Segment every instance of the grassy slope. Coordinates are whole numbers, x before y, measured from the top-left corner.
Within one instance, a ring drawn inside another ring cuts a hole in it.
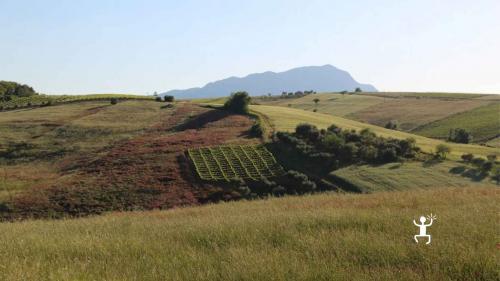
[[[449,161],[440,163],[428,164],[419,162],[393,163],[377,166],[361,165],[363,166],[351,166],[332,172],[332,174],[357,187],[364,192],[370,192],[396,190],[421,189],[430,189],[442,187],[487,186],[495,187],[495,184],[487,179],[482,181],[478,181],[461,175],[450,172],[454,170],[464,172],[471,169],[466,169],[464,165]]]
[[[455,128],[463,128],[471,132],[476,141],[488,140],[500,134],[500,103],[495,103],[489,105],[480,107],[473,110],[449,116],[449,117],[428,124],[416,129],[414,133],[429,137],[438,138],[447,138],[450,129]]]
[[[227,203],[202,207],[140,213],[114,214],[86,219],[51,221],[34,221],[0,224],[0,258],[0,280],[493,280],[498,277],[495,222],[498,218],[500,194],[496,188],[475,188],[449,189],[430,191],[406,192],[385,192],[368,195],[345,195],[327,194],[248,202]],[[412,239],[418,230],[411,221],[431,212],[437,215],[437,220],[429,230],[433,240],[430,245],[416,244]]]
[[[12,165],[0,164],[0,200],[12,196],[19,191],[27,187],[46,184],[58,177],[56,164],[49,159],[45,161],[38,156],[48,152],[60,152],[68,154],[94,154],[107,145],[139,134],[161,116],[160,104],[152,101],[127,101],[111,106],[108,101],[92,101],[94,102],[75,103],[31,109],[23,109],[0,113],[0,149],[9,142],[18,142],[23,141],[35,146],[29,152],[37,161],[25,161]]]
[[[267,115],[277,130],[293,131],[299,123],[311,123],[321,128],[325,128],[333,124],[346,129],[351,129],[360,130],[364,128],[368,128],[379,135],[386,137],[390,137],[402,139],[410,137],[415,138],[418,145],[426,152],[432,152],[435,148],[437,144],[444,143],[443,141],[428,138],[399,131],[390,130],[380,127],[343,118],[326,114],[312,112],[285,107],[274,106],[252,105],[251,109]],[[497,149],[476,145],[470,145],[450,143],[445,143],[452,148],[451,158],[458,159],[463,153],[471,153],[479,155],[499,154]]]

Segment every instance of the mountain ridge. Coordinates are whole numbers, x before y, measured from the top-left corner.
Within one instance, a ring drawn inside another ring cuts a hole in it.
[[[195,87],[182,90],[171,90],[163,93],[160,95],[172,95],[178,98],[202,98],[226,96],[235,91],[247,91],[251,95],[263,95],[269,93],[277,94],[284,91],[291,92],[309,90],[313,90],[317,92],[353,91],[357,87],[361,88],[363,91],[376,92],[377,90],[373,85],[360,83],[355,80],[347,71],[339,69],[334,66],[328,64],[321,66],[306,66],[294,68],[283,72],[277,72],[269,71],[258,73],[252,73],[242,77],[231,76],[227,78],[210,82],[202,87]]]

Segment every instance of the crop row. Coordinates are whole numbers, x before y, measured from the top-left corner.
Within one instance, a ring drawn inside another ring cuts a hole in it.
[[[195,149],[189,149],[188,154],[191,159],[200,178],[204,180],[213,181],[228,181],[232,179],[238,178],[250,180],[259,180],[263,177],[269,178],[281,175],[285,172],[283,169],[276,161],[274,157],[264,146],[258,145],[234,145],[228,146],[207,147]]]

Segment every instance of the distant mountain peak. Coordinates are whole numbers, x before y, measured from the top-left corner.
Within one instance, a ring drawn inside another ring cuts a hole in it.
[[[328,64],[320,66],[306,66],[295,68],[282,72],[276,72],[268,71],[260,73],[255,73],[240,77],[232,76],[228,78],[208,83],[204,86],[200,88],[192,88],[184,90],[171,90],[161,95],[172,95],[178,98],[202,98],[226,96],[235,91],[246,91],[252,95],[263,95],[269,93],[278,94],[284,91],[291,92],[309,90],[313,90],[317,92],[333,92],[346,90],[351,91],[358,87],[367,92],[377,92],[376,88],[369,84],[363,84],[359,83],[346,71],[339,69],[332,65]]]

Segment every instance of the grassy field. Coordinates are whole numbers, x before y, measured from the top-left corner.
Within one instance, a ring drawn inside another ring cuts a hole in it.
[[[384,102],[384,98],[373,96],[349,95],[350,94],[343,95],[335,93],[325,93],[323,94],[318,94],[308,95],[301,98],[279,99],[273,102],[266,102],[264,99],[261,103],[265,105],[273,105],[286,106],[311,111],[315,109],[319,112],[339,116],[345,116],[368,107]],[[316,106],[314,99],[318,98],[320,100]]]
[[[463,128],[470,132],[473,136],[475,141],[486,141],[494,138],[500,134],[500,103],[495,103],[489,105],[480,107],[466,112],[452,115],[447,118],[442,119],[417,128],[414,133],[428,137],[439,138],[447,138],[450,129],[457,128]]]
[[[393,163],[377,166],[364,165],[358,166],[351,166],[332,172],[332,175],[339,178],[348,183],[355,186],[362,192],[394,191],[415,190],[432,189],[444,187],[486,186],[495,187],[495,183],[478,175],[469,167],[465,165],[450,161],[434,163],[411,162],[401,163]]]
[[[202,207],[137,213],[118,213],[83,219],[51,221],[30,221],[0,224],[0,257],[2,261],[0,272],[1,280],[194,280],[441,280],[497,280],[500,273],[498,269],[497,231],[499,192],[497,188],[446,188],[432,191],[384,192],[369,195],[329,194],[248,202],[227,203]],[[418,230],[411,221],[432,212],[438,218],[429,229],[432,239],[431,245],[417,244],[412,240]]]
[[[100,94],[78,95],[40,95],[38,94],[27,97],[15,97],[8,101],[0,101],[0,110],[11,110],[19,108],[27,108],[36,107],[49,104],[50,103],[51,105],[68,103],[88,101],[109,101],[113,98],[124,100],[153,100],[154,98],[150,96],[133,95],[119,94]]]
[[[253,105],[251,109],[268,116],[273,125],[276,130],[293,131],[298,124],[303,123],[308,123],[313,124],[321,128],[326,128],[331,125],[334,124],[345,129],[349,129],[360,130],[366,128],[370,129],[377,134],[384,137],[391,137],[401,139],[412,137],[416,140],[417,145],[421,147],[423,151],[430,153],[434,151],[436,145],[445,142],[438,140],[424,137],[399,131],[391,130],[376,126],[326,114],[318,113],[285,107],[275,106]],[[446,143],[452,150],[450,157],[457,160],[463,153],[472,153],[476,155],[481,155],[485,156],[491,154],[499,154],[498,149],[482,146],[451,143]]]

